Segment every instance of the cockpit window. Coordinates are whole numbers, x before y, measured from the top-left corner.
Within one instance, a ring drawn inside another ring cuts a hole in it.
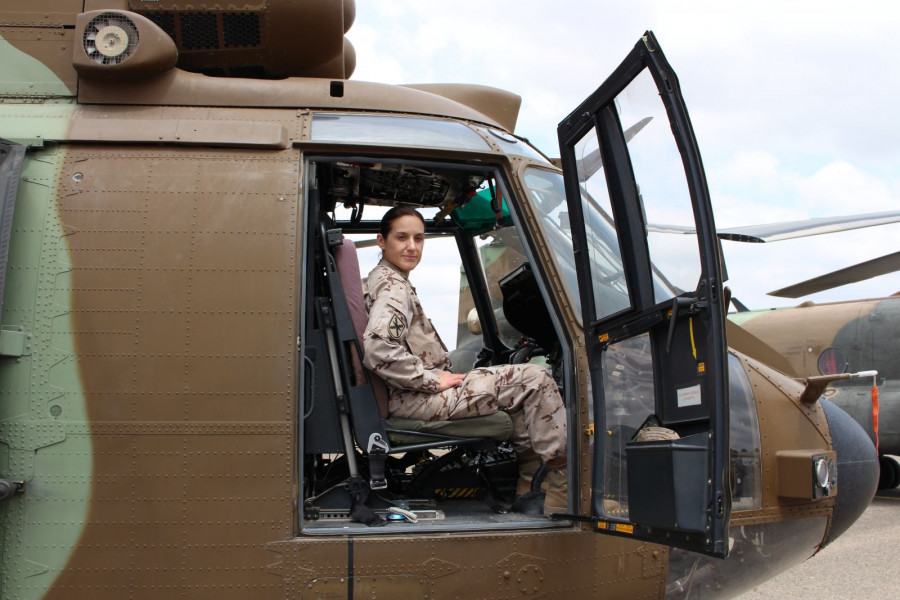
[[[524,182],[529,194],[529,199],[537,209],[541,229],[563,281],[570,300],[577,307],[575,313],[580,319],[581,313],[577,276],[575,269],[571,234],[563,180],[561,174],[537,168],[527,168],[524,175]]]
[[[490,136],[490,139],[499,145],[507,155],[521,156],[537,160],[547,163],[547,158],[525,141],[521,140],[510,134],[494,128],[476,127],[476,129],[486,136]]]
[[[731,480],[732,498],[732,511],[760,509],[762,491],[761,456],[760,437],[757,410],[750,382],[740,361],[734,354],[729,354],[729,401]]]
[[[312,116],[311,140],[315,142],[326,142],[386,145],[393,146],[442,148],[460,150],[490,151],[491,147],[480,135],[460,122],[430,118],[384,115],[329,113],[317,113]]]
[[[562,175],[556,172],[535,168],[529,168],[525,170],[524,179],[531,201],[537,209],[540,227],[565,284],[570,300],[576,308],[576,315],[581,318],[581,309],[577,278],[574,263],[572,240]],[[604,314],[611,314],[627,305],[627,292],[623,279],[621,262],[616,251],[615,234],[608,214],[592,196],[583,195],[585,216],[594,225],[592,236],[588,241],[593,247],[591,254],[596,286],[603,292]],[[667,281],[660,271],[654,268],[653,274],[655,294],[659,298],[671,298],[679,293]]]
[[[519,298],[515,306],[504,307],[503,280],[512,276],[527,260],[520,236],[514,226],[510,225],[491,230],[474,237],[474,242],[487,286],[487,290],[497,323],[499,336],[502,342],[511,348],[516,347],[522,335],[530,329],[520,326],[516,328],[516,315],[507,315],[505,308],[513,310],[526,303],[525,298]]]

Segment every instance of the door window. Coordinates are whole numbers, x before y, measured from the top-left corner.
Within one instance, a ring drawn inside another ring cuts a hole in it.
[[[595,420],[591,512],[600,532],[631,536],[720,556],[727,554],[728,486],[727,368],[718,244],[702,165],[676,78],[649,31],[613,75],[558,126],[575,266],[578,278]]]

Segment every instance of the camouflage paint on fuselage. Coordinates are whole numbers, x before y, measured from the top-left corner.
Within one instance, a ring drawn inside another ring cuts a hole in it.
[[[47,27],[41,30],[39,35],[34,35],[33,28],[24,35],[21,28],[5,27],[0,26],[0,55],[3,59],[0,63],[0,83],[4,95],[46,98],[72,96],[76,90],[76,75],[71,63],[71,50],[74,38],[73,30],[60,25],[55,27]],[[41,55],[45,60],[39,60],[33,55]]]
[[[174,17],[208,18],[211,11],[174,2],[46,0],[47,12],[30,6],[24,14],[35,22],[9,27],[17,39],[1,47],[0,135],[30,148],[19,187],[3,317],[6,339],[23,339],[22,353],[1,358],[4,403],[0,407],[0,477],[25,481],[25,493],[2,503],[1,596],[36,598],[285,598],[357,595],[392,597],[538,596],[663,598],[668,574],[680,578],[679,590],[692,590],[696,572],[720,573],[733,592],[733,578],[721,565],[741,571],[748,586],[771,573],[738,559],[709,568],[671,562],[668,546],[596,534],[588,524],[522,521],[496,526],[487,521],[454,529],[339,530],[321,534],[299,521],[310,490],[297,478],[305,448],[298,414],[308,393],[296,384],[304,379],[304,303],[314,299],[301,274],[315,264],[307,253],[305,152],[338,156],[489,164],[505,180],[526,234],[534,235],[533,258],[549,271],[544,277],[549,298],[565,298],[562,276],[554,264],[520,173],[528,167],[551,169],[535,152],[511,152],[484,128],[514,131],[519,99],[514,94],[472,86],[394,86],[322,79],[256,80],[206,76],[174,68],[164,73],[111,71],[71,47],[89,38],[75,23],[76,10],[131,6]],[[780,565],[801,560],[817,551],[836,512],[834,498],[781,500],[773,473],[779,449],[831,449],[830,433],[821,406],[798,406],[798,385],[744,358],[747,388],[758,392],[765,440],[745,453],[759,456],[766,482],[748,509],[734,514],[736,551],[766,552],[765,563]],[[412,143],[397,146],[366,137],[343,143],[311,136],[312,111],[369,112],[452,121],[486,143],[483,149]],[[568,490],[575,510],[587,515],[594,429],[589,428],[588,358],[579,320],[565,302],[555,313],[568,348],[574,438],[570,460],[578,487]],[[271,15],[310,6],[338,13],[336,3],[270,0],[257,11]],[[792,523],[791,543],[762,548],[762,530],[782,528],[781,520]],[[142,49],[151,52],[164,33],[153,26]],[[287,41],[316,46],[316,40],[298,35]],[[199,51],[200,59],[234,55]]]
[[[879,391],[879,452],[889,454],[900,454],[900,361],[900,339],[891,325],[900,321],[900,296],[879,299],[823,304],[803,304],[798,307],[730,314],[729,318],[762,339],[787,358],[798,376],[812,376],[821,374],[818,364],[819,358],[827,349],[838,349],[846,358],[845,372],[877,370]],[[853,417],[875,441],[870,378],[833,382],[823,395]]]
[[[64,147],[42,141],[64,138],[74,109],[74,101],[59,97],[58,104],[0,104],[0,136],[33,147],[24,160],[13,221],[2,316],[3,338],[22,338],[22,355],[0,357],[0,379],[7,382],[0,408],[0,464],[5,465],[4,478],[24,483],[27,492],[0,504],[4,524],[0,568],[4,597],[41,597],[64,568],[86,523],[92,480],[92,446],[86,406],[75,355],[76,328],[72,318],[72,279],[71,258],[66,240],[70,232],[59,217],[60,171],[66,155]],[[40,92],[67,93],[62,81],[53,86],[49,72],[26,55],[13,53],[15,60],[0,67],[8,78],[22,68],[21,78],[33,71],[46,84]]]

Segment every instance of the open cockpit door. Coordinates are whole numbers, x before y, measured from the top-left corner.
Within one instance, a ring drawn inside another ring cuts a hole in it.
[[[630,536],[718,556],[727,556],[727,528],[729,515],[727,370],[721,262],[707,186],[693,132],[676,79],[651,32],[647,32],[613,75],[558,126],[559,139],[577,270],[593,398],[594,428],[591,517],[601,532]],[[657,232],[665,227],[648,228],[649,223],[672,224],[671,232]]]

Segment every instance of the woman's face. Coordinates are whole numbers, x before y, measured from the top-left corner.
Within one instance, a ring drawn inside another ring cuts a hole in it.
[[[413,215],[405,215],[393,221],[391,225],[391,229],[386,238],[379,234],[376,241],[383,252],[383,257],[397,267],[406,274],[417,266],[421,259],[424,242],[424,225],[420,219]]]

